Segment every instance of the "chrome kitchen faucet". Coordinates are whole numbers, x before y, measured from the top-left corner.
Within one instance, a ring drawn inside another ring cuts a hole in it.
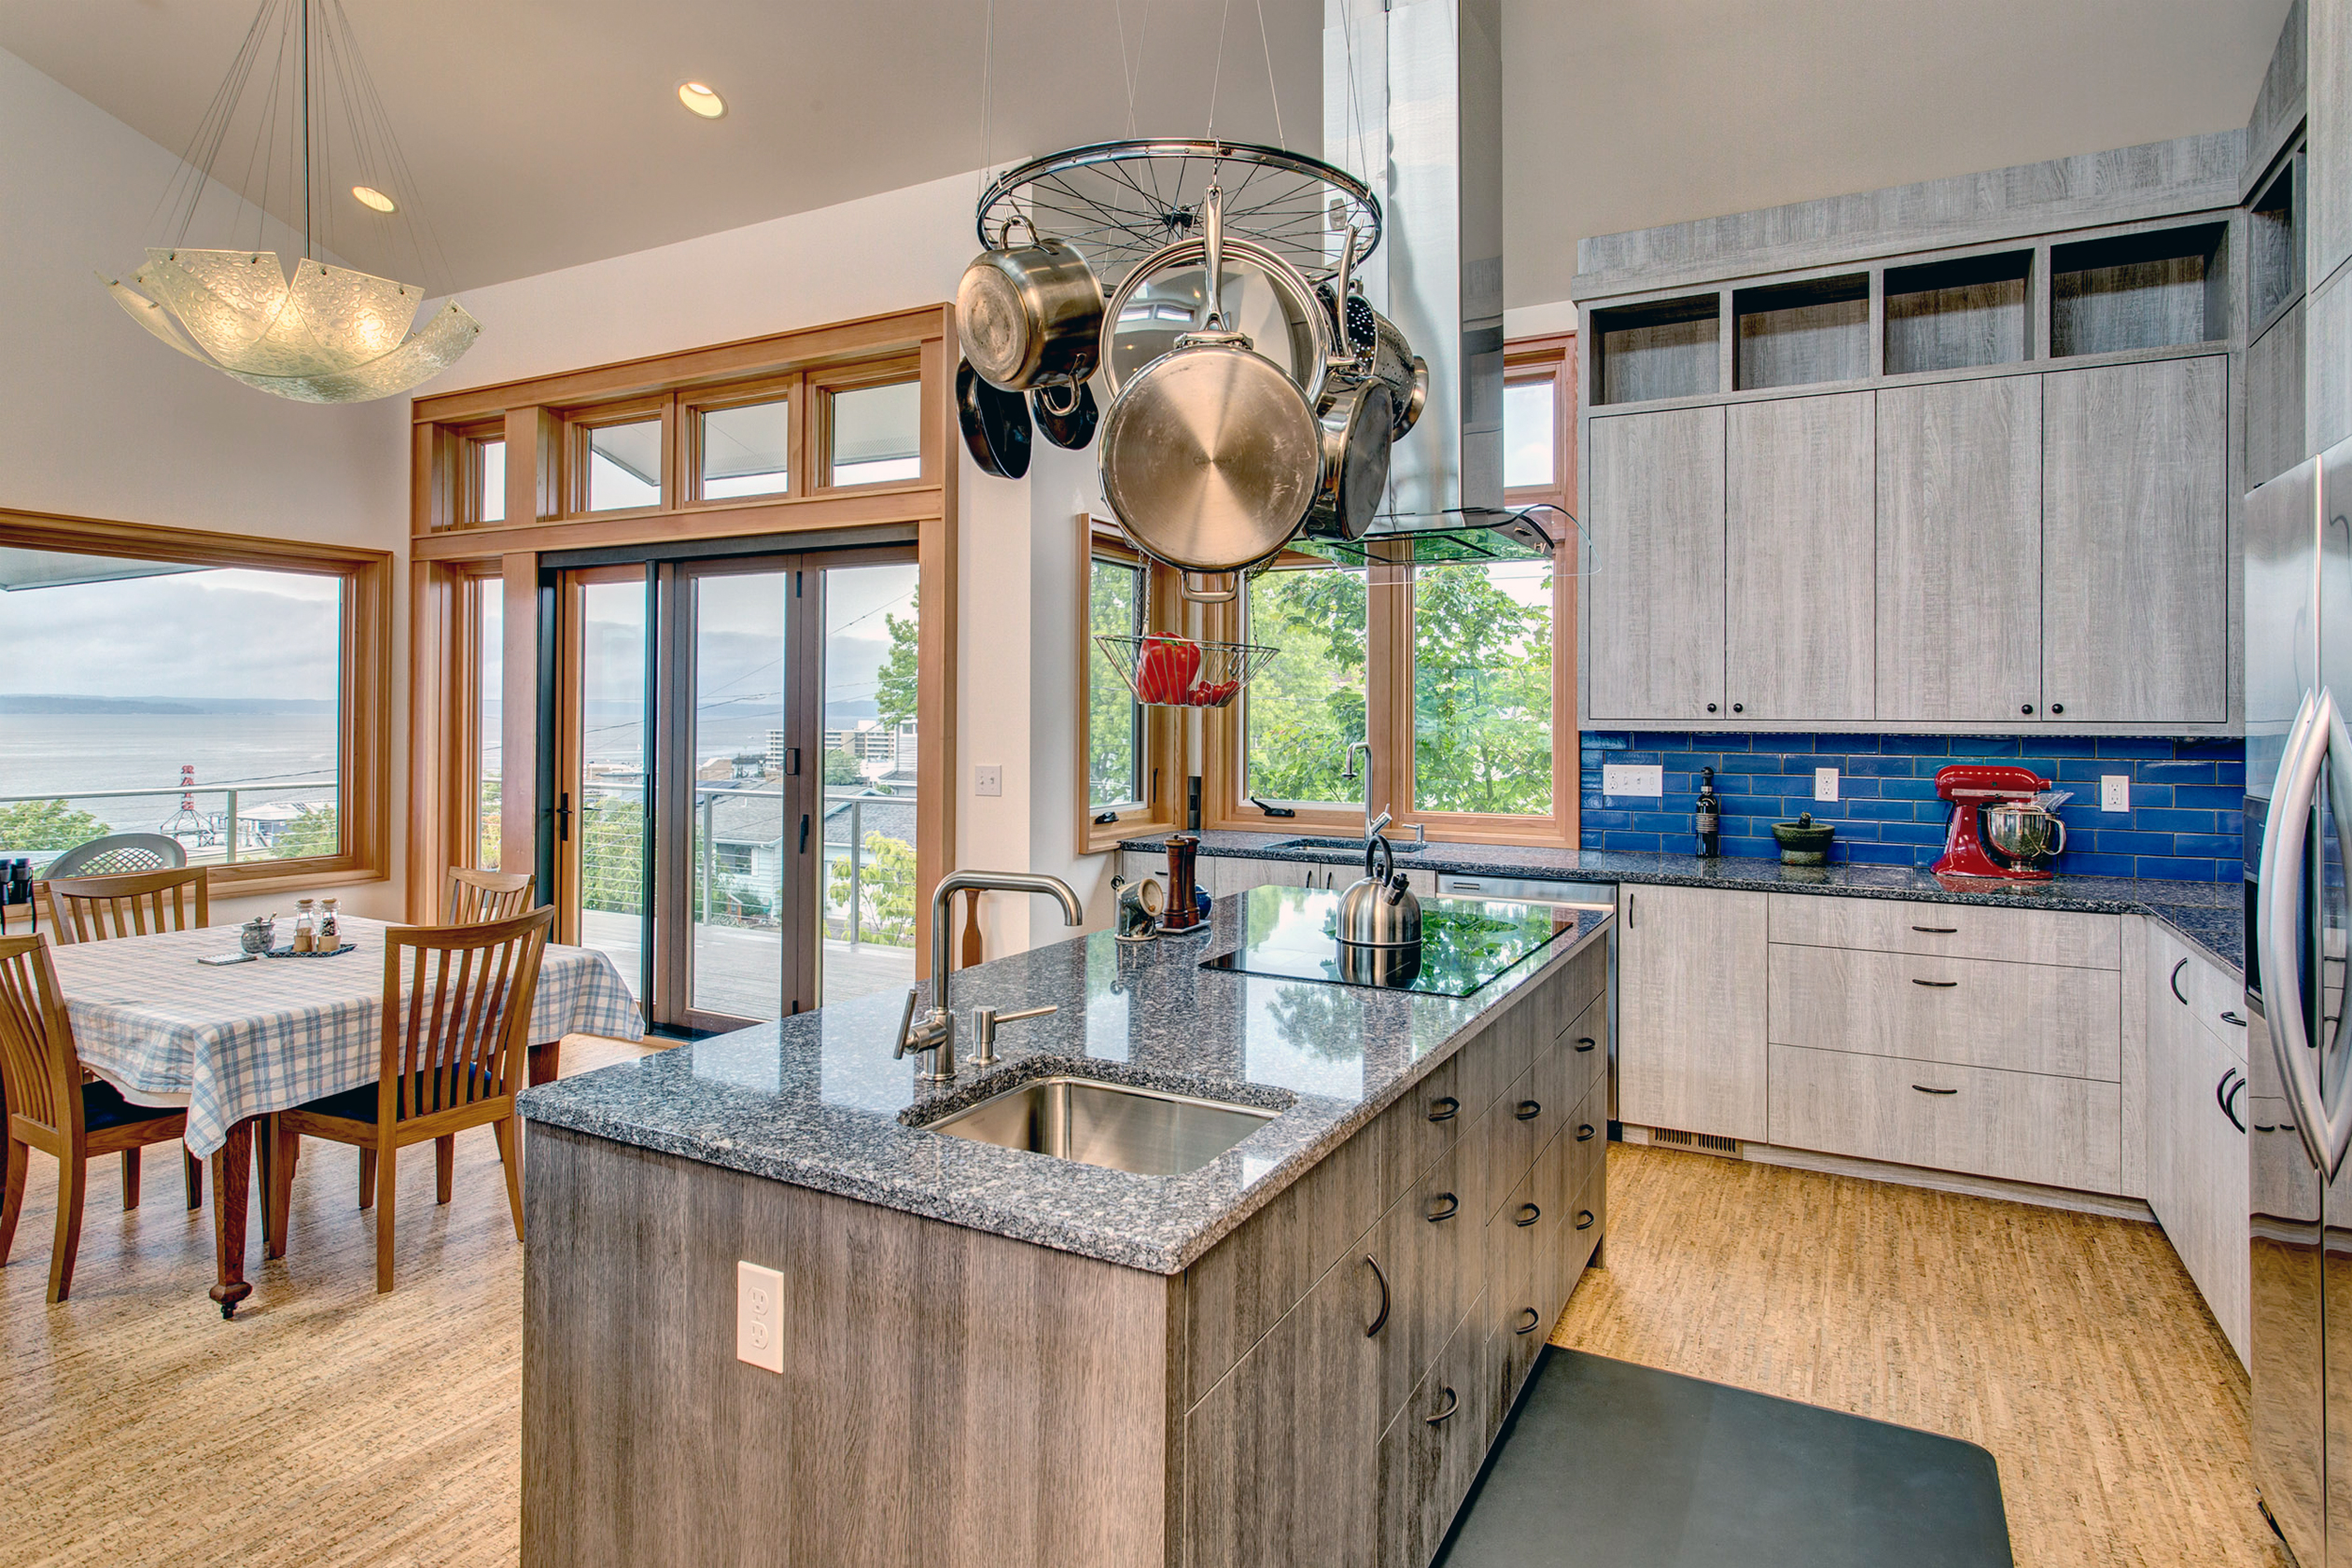
[[[1063,881],[1050,875],[1009,872],[960,871],[943,878],[935,889],[932,916],[931,1007],[918,1025],[915,1017],[919,987],[909,987],[893,1056],[901,1059],[911,1052],[929,1053],[929,1059],[917,1076],[923,1082],[948,1083],[956,1079],[955,1018],[948,1001],[948,961],[949,902],[956,892],[970,890],[1026,892],[1055,897],[1061,904],[1067,927],[1083,926],[1084,911],[1076,893]],[[979,1009],[980,1055],[973,1059],[975,1066],[993,1065],[996,1024],[1052,1013],[1053,1004],[1009,1014]]]

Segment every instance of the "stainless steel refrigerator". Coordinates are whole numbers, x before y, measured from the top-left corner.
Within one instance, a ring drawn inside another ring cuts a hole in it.
[[[2303,1568],[2352,1568],[2352,1172],[2345,1156],[2352,1139],[2352,1035],[2343,1028],[2345,963],[2352,939],[2352,903],[2346,900],[2344,833],[2352,831],[2352,441],[2248,493],[2244,562],[2247,748],[2245,818],[2249,1106],[2252,1417],[2256,1476],[2263,1506]]]

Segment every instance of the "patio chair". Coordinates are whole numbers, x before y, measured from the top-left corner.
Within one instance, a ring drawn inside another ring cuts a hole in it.
[[[177,840],[159,833],[133,833],[104,835],[66,849],[41,873],[42,879],[183,868],[187,862],[186,849]]]
[[[356,1145],[361,1152],[362,1179],[374,1175],[377,1234],[377,1290],[392,1290],[397,1156],[399,1148],[445,1139],[487,1123],[496,1135],[518,1242],[524,1228],[514,1094],[526,1071],[528,1031],[537,980],[555,911],[547,907],[508,920],[439,928],[393,928],[387,931],[379,1081],[315,1100],[272,1117],[273,1161],[265,1220],[273,1255],[283,1250],[301,1136]],[[451,1201],[452,1164],[445,1154],[437,1160],[437,1202]]]
[[[49,1298],[52,1304],[66,1300],[74,1269],[88,1183],[87,1161],[105,1154],[120,1153],[126,1160],[126,1208],[136,1206],[135,1158],[140,1148],[184,1136],[186,1111],[131,1104],[110,1085],[85,1077],[48,945],[39,936],[0,938],[0,1095],[6,1095],[6,1197],[0,1199],[0,1265],[7,1261],[21,1208],[30,1149],[40,1149],[55,1157],[60,1167]],[[197,1207],[197,1191],[191,1181],[189,1207]]]

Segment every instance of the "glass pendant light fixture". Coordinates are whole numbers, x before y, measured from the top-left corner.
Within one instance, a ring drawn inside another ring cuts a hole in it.
[[[453,299],[417,327],[427,289],[317,259],[321,241],[333,248],[336,207],[330,192],[346,187],[366,215],[353,236],[364,243],[405,240],[422,274],[439,247],[415,216],[414,186],[338,0],[263,0],[242,47],[158,207],[176,221],[172,244],[152,248],[128,283],[100,274],[112,298],[146,328],[173,347],[247,385],[290,399],[324,403],[365,401],[409,390],[457,360],[480,333],[480,324]],[[200,249],[182,245],[205,201],[224,188],[252,209],[254,245],[231,249]],[[263,241],[272,197],[301,202],[302,255],[290,278]],[[215,175],[231,131],[249,118],[257,129],[240,186],[229,187]],[[272,67],[249,117],[237,113],[257,66],[267,60]],[[331,165],[341,161],[347,177],[339,181]]]

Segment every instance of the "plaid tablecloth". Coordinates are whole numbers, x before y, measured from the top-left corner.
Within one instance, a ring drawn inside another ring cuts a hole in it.
[[[53,957],[82,1062],[137,1101],[188,1105],[187,1143],[201,1155],[220,1148],[235,1122],[376,1081],[380,1057],[385,924],[345,916],[341,930],[355,951],[327,959],[269,959],[221,967],[201,965],[198,957],[237,949],[237,930],[222,927],[57,947]],[[550,945],[538,983],[529,1039],[541,1044],[576,1031],[636,1041],[644,1032],[640,1009],[606,954],[590,949]]]

